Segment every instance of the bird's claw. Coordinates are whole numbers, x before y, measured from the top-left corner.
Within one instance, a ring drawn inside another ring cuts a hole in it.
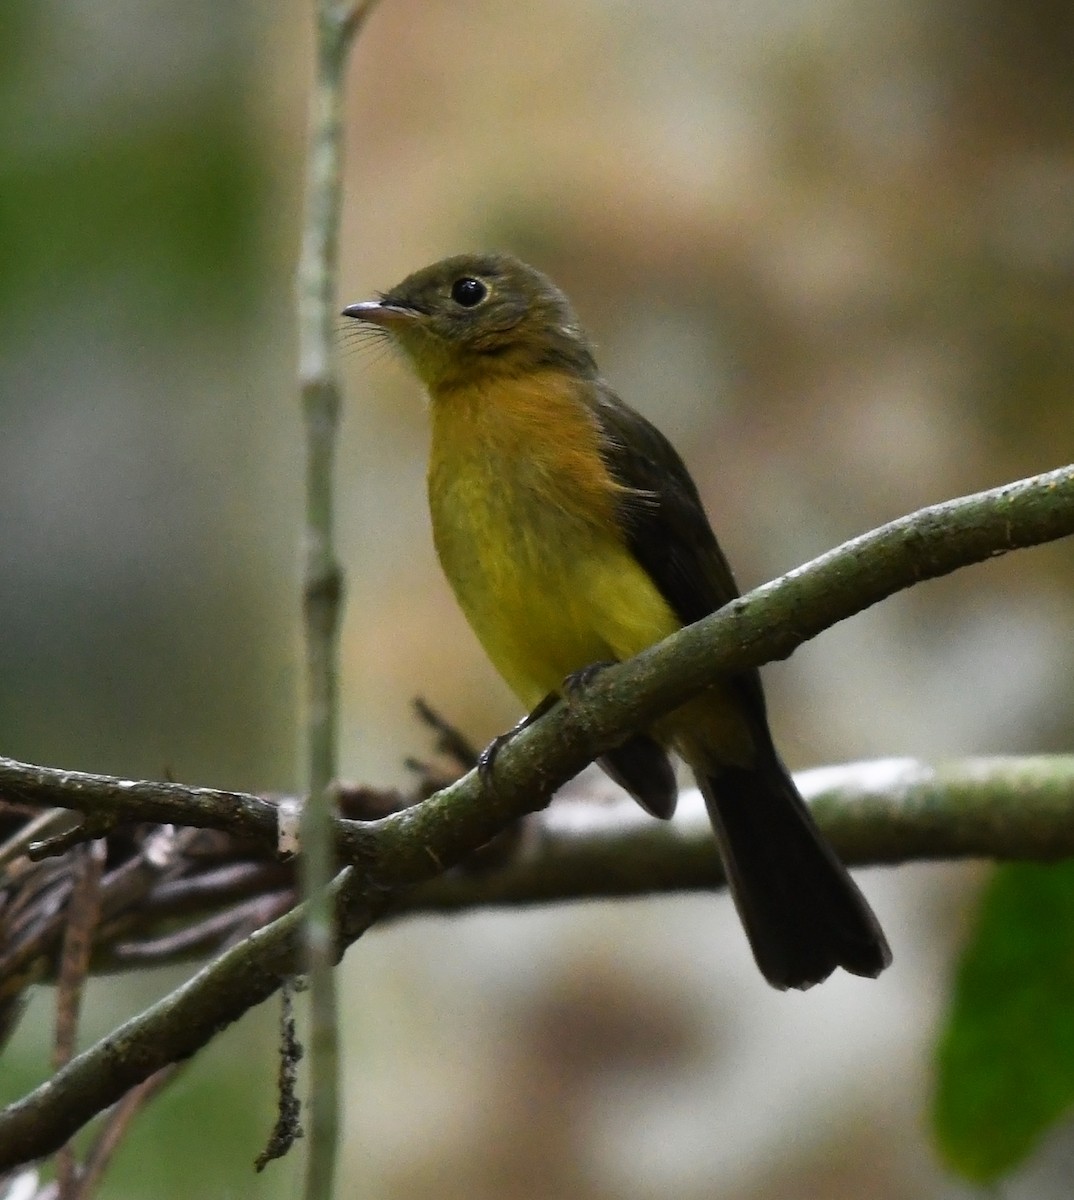
[[[476,764],[478,775],[483,785],[488,788],[493,787],[493,773],[496,760],[501,750],[516,736],[549,712],[562,697],[554,692],[548,694],[532,711],[525,716],[510,730],[493,738],[477,757]],[[616,663],[612,660],[594,662],[570,674],[564,679],[562,687],[563,696],[569,698],[579,692],[599,674]]]
[[[492,774],[496,759],[502,749],[520,733],[545,715],[561,698],[555,693],[550,693],[529,713],[520,720],[514,727],[502,734],[498,735],[482,750],[477,759],[477,767],[478,775],[485,787],[491,788],[493,784]]]
[[[605,660],[591,663],[567,676],[563,681],[563,692],[568,698],[580,692],[600,674],[610,667],[618,664],[613,660]]]
[[[508,732],[495,736],[492,740],[478,755],[476,765],[478,775],[483,785],[489,789],[492,785],[492,777],[495,761],[502,747],[508,743],[521,727],[521,723]]]

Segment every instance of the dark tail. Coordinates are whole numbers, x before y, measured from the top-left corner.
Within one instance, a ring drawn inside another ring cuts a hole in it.
[[[818,829],[785,768],[773,752],[772,759],[754,770],[725,766],[705,775],[698,771],[698,780],[717,838],[730,889],[759,968],[773,987],[805,989],[827,978],[837,966],[860,976],[875,977],[891,962],[891,953],[876,917],[848,873]]]

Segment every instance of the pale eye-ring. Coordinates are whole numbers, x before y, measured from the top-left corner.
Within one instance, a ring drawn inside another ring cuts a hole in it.
[[[489,295],[489,290],[486,284],[479,279],[472,277],[461,277],[454,282],[451,289],[451,299],[464,308],[472,308],[481,303]]]

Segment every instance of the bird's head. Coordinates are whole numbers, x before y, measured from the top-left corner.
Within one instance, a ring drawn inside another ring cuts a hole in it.
[[[544,274],[508,255],[488,254],[454,256],[415,272],[374,300],[349,305],[342,312],[387,336],[401,350],[431,392],[471,385],[491,376],[516,375],[545,368],[565,369],[591,377],[597,373],[590,346],[564,294]]]

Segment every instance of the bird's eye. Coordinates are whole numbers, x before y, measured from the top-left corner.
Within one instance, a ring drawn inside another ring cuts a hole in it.
[[[488,286],[480,280],[472,277],[463,277],[454,282],[451,289],[451,298],[462,307],[471,308],[481,303],[487,296],[489,292]]]

